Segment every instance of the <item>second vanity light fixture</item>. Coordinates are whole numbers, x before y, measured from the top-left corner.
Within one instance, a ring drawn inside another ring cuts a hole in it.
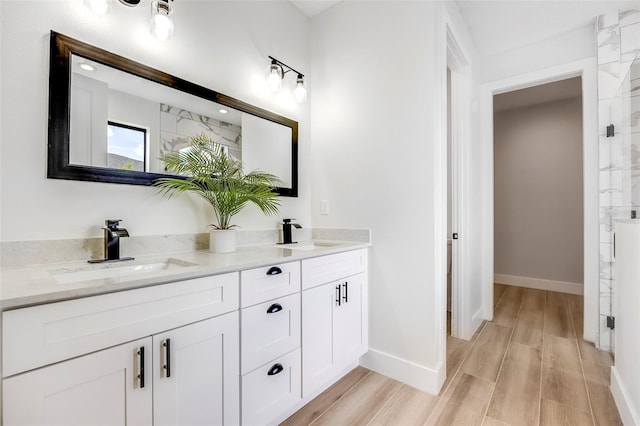
[[[292,71],[297,74],[296,85],[294,91],[294,95],[298,103],[302,103],[306,101],[307,97],[307,91],[304,82],[304,75],[296,70],[273,57],[269,56],[271,63],[269,67],[268,84],[272,91],[277,91],[281,88],[284,77],[287,72]]]
[[[171,38],[174,30],[173,13],[173,9],[170,3],[174,0],[152,0],[151,5],[150,33],[159,40],[165,41]],[[112,7],[113,0],[84,0],[85,6],[95,13],[101,15],[109,13]],[[131,7],[137,6],[141,0],[117,0],[122,4]]]

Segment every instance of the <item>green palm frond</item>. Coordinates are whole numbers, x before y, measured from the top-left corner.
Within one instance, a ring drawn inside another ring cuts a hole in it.
[[[223,151],[222,146],[203,134],[192,138],[189,149],[182,151],[169,153],[161,158],[164,162],[168,171],[184,176],[184,179],[169,177],[156,179],[153,184],[162,195],[169,197],[176,193],[187,192],[193,192],[208,202],[212,207],[216,217],[217,225],[211,225],[218,229],[228,229],[235,226],[230,223],[230,218],[239,213],[246,204],[250,202],[257,206],[265,215],[276,215],[280,206],[280,201],[274,189],[281,181],[274,175],[256,170],[245,174],[241,162]]]

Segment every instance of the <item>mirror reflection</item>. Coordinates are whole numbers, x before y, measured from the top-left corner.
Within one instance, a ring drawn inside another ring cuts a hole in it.
[[[292,185],[290,164],[292,128],[170,88],[74,54],[71,61],[71,108],[69,164],[165,174],[165,168],[160,159],[166,154],[188,148],[192,136],[203,134],[222,145],[224,151],[241,160],[248,170],[260,169],[278,176],[286,188]]]

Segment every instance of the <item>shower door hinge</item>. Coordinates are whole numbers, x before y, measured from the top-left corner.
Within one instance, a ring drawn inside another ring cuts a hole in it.
[[[452,239],[457,240],[458,238],[458,233],[453,233],[452,235]]]
[[[613,316],[607,316],[607,327],[613,330],[615,327],[615,317]]]
[[[606,137],[614,137],[615,135],[614,126],[615,125],[611,124],[610,125],[606,127]]]

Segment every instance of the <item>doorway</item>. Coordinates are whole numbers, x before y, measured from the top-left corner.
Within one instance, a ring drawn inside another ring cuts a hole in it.
[[[580,77],[573,77],[496,95],[493,99],[494,159],[494,282],[500,284],[575,294],[583,294],[583,251],[583,183],[582,86]]]
[[[499,94],[575,77],[581,77],[582,103],[583,218],[583,246],[584,340],[595,341],[598,325],[598,287],[599,263],[598,240],[599,223],[598,214],[598,137],[596,63],[594,59],[587,59],[498,81],[481,86],[481,125],[482,141],[483,196],[482,225],[483,230],[482,253],[482,298],[484,317],[489,320],[493,319],[494,246],[494,152],[493,148],[494,132],[493,96]]]

